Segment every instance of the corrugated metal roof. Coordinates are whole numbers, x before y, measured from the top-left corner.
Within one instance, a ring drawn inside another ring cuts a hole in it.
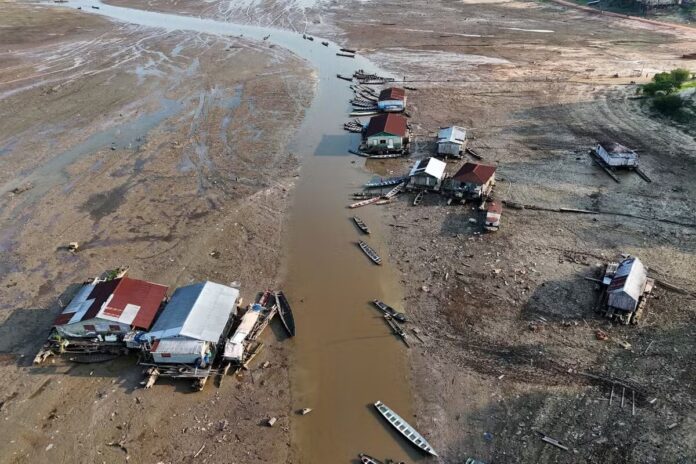
[[[609,296],[608,301],[609,306],[610,306],[630,311],[634,310],[643,292],[647,277],[647,271],[641,261],[635,257],[629,257],[621,262],[608,287]]]
[[[405,98],[405,90],[401,88],[396,87],[393,87],[382,90],[379,95],[379,101],[390,100],[398,100],[403,101]]]
[[[453,143],[457,143],[462,144],[466,139],[466,131],[464,128],[457,126],[451,126],[444,128],[440,129],[438,133],[438,143],[444,143],[448,142]]]
[[[123,277],[106,303],[96,316],[100,318],[121,322],[142,329],[150,329],[159,308],[166,295],[168,287],[155,283]]]
[[[151,326],[158,309],[167,292],[167,287],[162,285],[140,280],[123,277],[119,279],[93,284],[86,284],[82,286],[65,310],[54,320],[54,326],[70,324],[90,319],[97,318],[122,323],[146,330]]]
[[[611,155],[626,154],[630,154],[635,155],[635,152],[619,143],[611,141],[601,141],[599,143],[606,152]]]
[[[424,173],[431,176],[435,177],[438,179],[442,179],[444,172],[446,168],[446,163],[433,157],[429,158],[422,159],[416,162],[410,171],[409,176],[419,175]]]
[[[230,316],[233,312],[240,292],[234,288],[211,282],[203,282],[178,288],[175,292],[150,331],[146,336],[151,339],[155,338],[160,339],[182,336],[198,340],[218,342]]]
[[[54,321],[54,326],[78,322],[84,320],[93,318],[114,291],[120,279],[110,281],[104,282],[97,284],[87,284],[83,285],[68,305],[63,311]]]
[[[389,134],[396,136],[405,136],[407,131],[407,119],[403,116],[392,113],[375,116],[371,118],[365,132],[366,138],[383,132]]]
[[[482,185],[486,183],[494,174],[496,170],[496,166],[493,166],[467,162],[461,167],[453,177],[453,179],[461,182]]]
[[[169,339],[161,340],[157,343],[153,345],[151,352],[156,353],[189,354],[197,354],[202,353],[206,343],[205,341],[177,338]]]

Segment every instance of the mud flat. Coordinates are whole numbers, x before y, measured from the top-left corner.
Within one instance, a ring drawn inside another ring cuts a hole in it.
[[[447,206],[438,195],[427,195],[419,207],[411,207],[412,194],[383,209],[388,223],[393,224],[389,245],[392,260],[400,271],[408,308],[425,340],[409,352],[418,426],[447,462],[462,462],[470,455],[486,462],[690,462],[696,458],[692,406],[696,393],[693,387],[693,324],[696,308],[693,298],[658,288],[646,318],[638,327],[612,326],[593,312],[594,284],[583,279],[599,263],[622,252],[639,255],[657,276],[694,291],[695,218],[690,205],[696,194],[692,181],[696,156],[692,126],[675,124],[655,116],[643,102],[631,99],[638,84],[657,72],[691,64],[678,58],[696,45],[693,33],[592,15],[547,4],[524,2],[414,2],[407,11],[390,2],[336,3],[326,21],[336,25],[340,38],[353,48],[363,49],[373,60],[419,89],[408,94],[418,156],[433,152],[432,138],[439,127],[453,123],[470,128],[471,143],[487,162],[499,166],[495,197],[527,204],[600,210],[609,214],[587,216],[505,209],[499,233],[479,236],[481,225],[468,222],[479,215],[468,206]],[[586,152],[596,139],[610,137],[639,150],[644,168],[651,173],[651,185],[628,173],[618,185],[593,165]],[[622,409],[619,389],[609,406],[610,386],[592,382],[578,372],[591,372],[636,381],[650,398],[636,400],[635,416],[628,397]],[[367,164],[376,172],[406,172],[408,160]],[[570,447],[567,452],[540,441],[539,430]],[[609,332],[610,341],[596,340],[597,328]],[[617,217],[614,212],[633,214],[642,218]],[[449,165],[450,173],[462,163]]]
[[[176,286],[203,279],[243,282],[247,302],[256,289],[275,286],[283,275],[278,265],[282,222],[298,172],[298,161],[286,148],[312,97],[315,83],[307,63],[281,49],[236,38],[133,26],[67,9],[5,4],[1,19],[0,116],[4,122],[0,131],[0,288],[0,372],[4,380],[0,389],[0,434],[3,438],[0,462],[122,462],[183,462],[205,447],[196,458],[242,462],[284,462],[288,452],[289,381],[286,368],[287,347],[271,336],[261,361],[270,360],[270,366],[193,395],[186,384],[164,383],[147,392],[140,390],[141,373],[133,358],[92,366],[55,364],[33,369],[30,363],[58,310],[58,296],[82,280],[115,265],[130,265],[131,275]],[[69,241],[80,241],[82,250],[75,255],[60,250]],[[258,425],[269,413],[281,418],[273,429]],[[32,188],[14,196],[11,190],[30,181]]]

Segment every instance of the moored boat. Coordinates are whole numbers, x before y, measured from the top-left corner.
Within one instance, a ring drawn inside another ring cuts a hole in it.
[[[280,291],[275,293],[275,298],[276,304],[278,308],[278,314],[281,320],[281,322],[290,337],[295,337],[295,323],[293,314],[291,308],[287,299],[282,291]]]
[[[439,455],[437,454],[423,436],[418,433],[415,429],[402,418],[387,406],[380,401],[377,401],[374,405],[380,414],[398,431],[407,438],[410,442],[423,451],[437,457]]]
[[[405,314],[397,311],[392,307],[381,301],[376,299],[371,302],[375,306],[384,313],[392,317],[396,320],[400,322],[407,322],[407,318]]]
[[[350,206],[348,207],[352,209],[364,206],[374,203],[375,203],[380,200],[381,197],[377,196],[364,200],[360,201],[351,204]]]
[[[370,231],[366,224],[357,216],[353,216],[353,220],[356,225],[360,230],[366,234],[370,234]]]
[[[361,240],[358,243],[359,246],[368,257],[376,264],[381,265],[382,263],[381,257],[377,254],[375,250],[371,248],[368,244]]]
[[[359,453],[360,462],[363,464],[383,464],[382,461],[378,460],[377,459],[363,453]]]

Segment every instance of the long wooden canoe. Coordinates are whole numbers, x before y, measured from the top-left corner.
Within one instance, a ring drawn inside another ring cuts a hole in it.
[[[363,464],[383,464],[382,461],[378,460],[377,459],[363,453],[359,453],[360,462]]]
[[[296,329],[294,317],[291,308],[287,299],[282,291],[280,291],[275,293],[275,298],[278,309],[278,314],[281,320],[281,322],[290,337],[294,337]]]
[[[398,431],[407,438],[410,442],[423,451],[437,457],[438,455],[422,435],[421,435],[410,425],[402,418],[379,400],[374,405],[380,414]]]
[[[366,224],[357,216],[353,216],[353,220],[356,225],[362,232],[366,234],[370,234],[370,231]]]
[[[397,311],[392,307],[381,301],[381,300],[376,299],[372,301],[373,305],[383,312],[383,313],[388,315],[392,317],[396,320],[400,322],[407,322],[407,318],[405,314]]]
[[[375,250],[371,248],[368,244],[361,240],[358,243],[359,246],[363,251],[375,264],[379,265],[383,264],[382,263],[381,257],[377,254]]]

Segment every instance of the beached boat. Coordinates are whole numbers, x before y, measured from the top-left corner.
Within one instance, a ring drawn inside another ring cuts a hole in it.
[[[407,318],[405,314],[397,311],[392,307],[381,301],[376,299],[371,302],[375,306],[384,313],[391,316],[396,320],[400,322],[407,322]]]
[[[281,322],[290,337],[294,337],[296,328],[293,314],[291,308],[287,299],[282,291],[280,291],[275,293],[275,299],[278,310],[278,314],[281,320]]]
[[[375,250],[371,248],[368,244],[361,240],[358,243],[359,246],[368,257],[376,264],[381,265],[382,263],[381,257],[377,254]]]
[[[383,464],[383,462],[363,453],[359,453],[360,462],[363,464]]]
[[[374,405],[380,414],[398,431],[407,438],[410,442],[423,451],[437,457],[438,455],[422,435],[421,435],[410,425],[402,418],[379,400]]]
[[[394,186],[399,184],[405,181],[408,177],[395,177],[393,178],[383,178],[379,180],[366,183],[363,188],[378,188]]]
[[[349,205],[349,208],[353,209],[375,203],[380,200],[381,196],[376,196],[371,198],[353,203],[353,204]]]
[[[358,228],[363,232],[366,234],[370,234],[370,231],[366,224],[358,217],[357,216],[353,216],[353,220]]]
[[[386,322],[392,330],[394,334],[401,338],[405,345],[410,348],[410,345],[408,341],[407,336],[405,332],[394,320],[390,315],[386,314],[385,313],[384,318]]]
[[[340,79],[350,82],[352,82],[353,78],[351,77],[344,76],[340,74],[337,74],[337,77]]]

